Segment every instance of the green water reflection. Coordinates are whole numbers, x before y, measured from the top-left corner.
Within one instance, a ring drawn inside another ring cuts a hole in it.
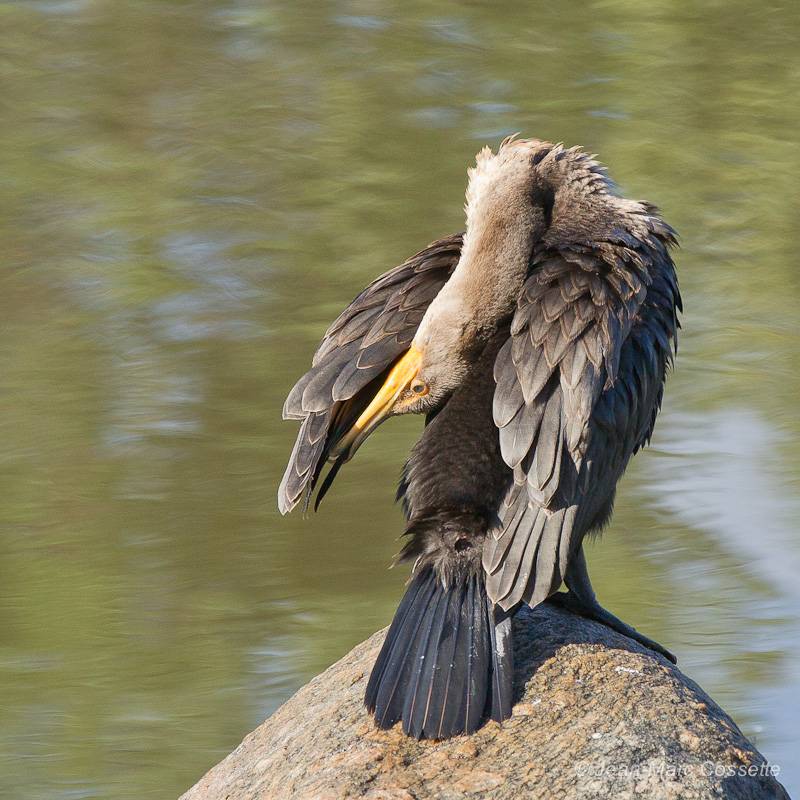
[[[274,495],[295,431],[279,419],[282,400],[330,319],[370,278],[438,236],[461,228],[465,168],[479,146],[512,131],[584,145],[601,156],[626,192],[658,203],[683,236],[679,264],[687,310],[679,360],[652,450],[637,459],[624,482],[613,527],[589,555],[603,603],[674,650],[685,668],[727,708],[796,790],[800,683],[800,546],[797,536],[800,281],[798,277],[800,10],[788,4],[596,3],[317,2],[33,0],[0,4],[0,234],[2,238],[0,374],[0,795],[17,798],[151,798],[176,796],[300,685],[390,618],[405,576],[386,569],[402,522],[392,502],[394,481],[419,421],[389,424],[363,448],[315,518],[279,517]]]

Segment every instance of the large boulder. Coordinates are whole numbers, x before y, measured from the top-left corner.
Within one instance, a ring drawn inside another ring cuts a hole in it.
[[[385,632],[378,632],[301,689],[194,786],[181,800],[264,800],[364,798],[368,800],[403,800],[479,798],[519,800],[523,798],[699,798],[788,798],[765,759],[705,692],[665,659],[605,627],[547,604],[518,614],[514,622],[516,699],[513,716],[501,726],[490,722],[473,735],[439,742],[415,741],[404,736],[397,726],[389,731],[378,731],[362,705],[365,684]]]

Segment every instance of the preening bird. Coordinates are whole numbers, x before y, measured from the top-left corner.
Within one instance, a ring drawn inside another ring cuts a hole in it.
[[[579,149],[509,136],[496,151],[482,148],[468,174],[465,232],[438,240],[370,284],[330,326],[314,356],[311,369],[297,382],[286,400],[283,417],[303,421],[278,496],[282,514],[311,497],[327,462],[332,465],[317,494],[317,505],[339,470],[377,426],[394,414],[425,414],[426,425],[405,466],[398,493],[403,502],[409,538],[399,557],[413,563],[411,578],[368,682],[365,702],[381,728],[401,722],[407,735],[437,739],[474,731],[487,717],[501,721],[512,714],[511,614],[523,603],[534,606],[548,599],[612,627],[674,661],[673,655],[602,608],[592,590],[582,546],[586,534],[599,531],[610,519],[616,486],[632,455],[650,440],[675,348],[681,302],[670,249],[676,236],[651,204],[620,198],[599,163]]]

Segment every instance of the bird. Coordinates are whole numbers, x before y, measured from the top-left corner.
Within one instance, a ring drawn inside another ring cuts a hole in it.
[[[513,700],[513,616],[522,605],[534,607],[546,601],[605,624],[674,662],[673,654],[605,609],[597,600],[588,573],[583,542],[609,524],[618,482],[633,455],[650,441],[663,396],[666,375],[674,363],[682,304],[672,255],[678,237],[654,205],[624,198],[596,158],[581,149],[514,134],[493,150],[484,146],[467,172],[464,232],[441,238],[370,283],[327,329],[310,366],[286,398],[282,416],[302,422],[277,497],[282,514],[301,504],[306,510],[316,490],[315,511],[339,471],[380,424],[395,415],[424,414],[425,425],[404,466],[397,494],[405,513],[407,539],[396,561],[411,563],[411,576],[366,685],[365,704],[380,729],[400,723],[411,738],[441,739],[474,732],[490,719],[501,723],[511,715]]]

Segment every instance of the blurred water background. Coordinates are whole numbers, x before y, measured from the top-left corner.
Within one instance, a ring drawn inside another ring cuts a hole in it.
[[[296,429],[279,419],[282,400],[332,317],[372,278],[438,236],[461,229],[465,169],[479,147],[515,130],[599,152],[625,193],[655,201],[682,235],[679,270],[687,309],[679,357],[652,448],[635,459],[622,485],[612,527],[588,557],[603,605],[676,651],[682,668],[718,700],[775,764],[789,790],[799,791],[800,714],[799,367],[800,6],[774,2],[578,2],[516,4],[398,1],[22,0],[0,3],[0,236],[0,796],[36,800],[171,798],[185,789],[302,684],[390,619],[406,576],[403,570],[386,571],[402,525],[393,487],[420,420],[394,421],[368,441],[314,518],[279,517],[274,496]]]

